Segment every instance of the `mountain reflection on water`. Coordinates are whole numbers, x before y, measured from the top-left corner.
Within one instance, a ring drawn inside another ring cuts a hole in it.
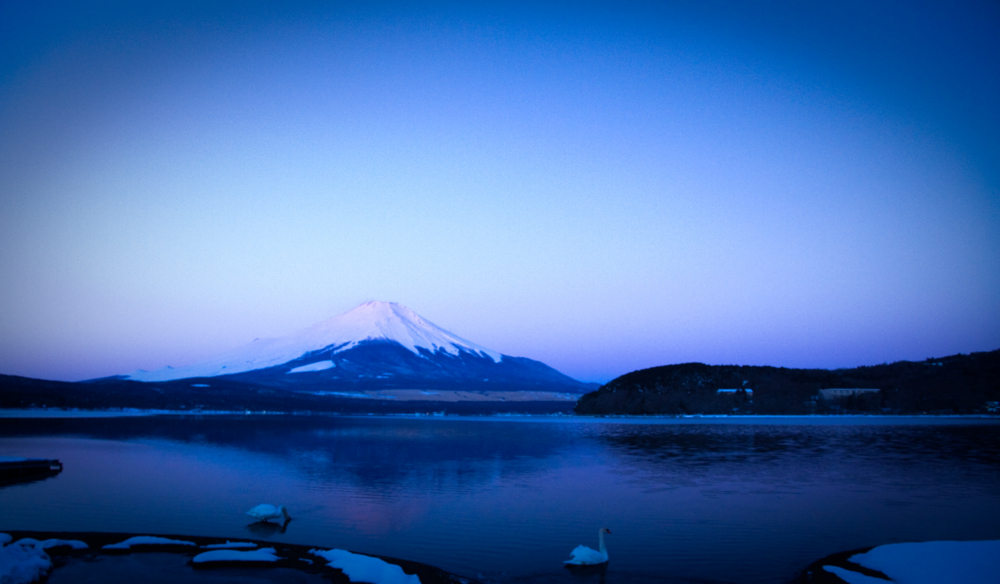
[[[386,489],[410,482],[414,474],[452,472],[454,481],[459,485],[491,480],[501,465],[506,473],[526,473],[543,466],[560,446],[552,440],[552,430],[538,424],[518,424],[515,432],[506,424],[399,418],[303,416],[244,417],[201,416],[159,416],[96,419],[72,418],[33,420],[16,419],[4,420],[0,436],[58,435],[117,441],[160,440],[229,447],[271,456],[292,466],[299,472],[317,480],[346,477],[367,488]]]
[[[3,529],[85,530],[249,537],[352,550],[421,561],[492,582],[784,582],[814,560],[834,552],[892,542],[943,539],[1000,539],[1000,424],[992,421],[932,420],[659,420],[489,420],[305,416],[167,416],[110,418],[4,419],[0,425],[0,454],[62,459],[65,469],[56,479],[0,489]],[[600,526],[613,530],[607,541],[611,561],[606,571],[572,572],[561,565],[578,543],[595,548]],[[254,527],[245,510],[259,503],[286,504],[295,520],[283,526]]]

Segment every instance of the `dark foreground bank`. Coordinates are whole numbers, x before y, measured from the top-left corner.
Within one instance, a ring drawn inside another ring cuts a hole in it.
[[[229,582],[278,583],[308,583],[333,582],[346,584],[351,581],[342,571],[328,566],[326,560],[311,553],[316,547],[269,541],[178,535],[155,535],[166,539],[190,542],[196,545],[134,545],[127,549],[104,549],[105,545],[116,544],[137,536],[154,534],[79,532],[5,531],[14,543],[26,537],[41,541],[53,539],[84,542],[89,547],[77,550],[68,545],[49,547],[45,551],[53,563],[46,581],[50,584],[70,583],[79,584],[94,583],[115,584],[183,582],[214,584]],[[280,560],[265,564],[228,562],[202,567],[191,563],[192,558],[213,548],[205,547],[239,541],[255,544],[259,548],[273,548]],[[451,574],[433,566],[389,557],[371,556],[400,567],[404,573],[418,576],[422,584],[476,584],[475,580]]]

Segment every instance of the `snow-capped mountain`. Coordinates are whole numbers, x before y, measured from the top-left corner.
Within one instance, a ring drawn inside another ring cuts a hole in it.
[[[580,383],[539,362],[524,358],[506,356],[473,343],[435,325],[403,306],[389,302],[369,302],[287,337],[260,339],[206,361],[183,367],[134,372],[128,377],[136,381],[159,382],[183,379],[220,377],[261,385],[309,391],[386,388],[436,388],[508,391],[547,390],[582,392],[592,389],[586,384]]]
[[[142,381],[163,381],[196,377],[209,377],[235,374],[277,366],[300,358],[309,353],[329,349],[330,354],[337,354],[350,350],[367,341],[384,341],[395,342],[418,356],[423,350],[431,354],[442,352],[456,356],[463,352],[489,357],[495,362],[501,361],[501,355],[463,339],[429,322],[404,306],[391,302],[372,301],[361,305],[346,313],[334,317],[287,337],[258,339],[246,345],[224,353],[210,360],[189,366],[177,368],[168,367],[150,372],[140,370],[130,375],[131,379]],[[300,368],[297,372],[304,372],[309,370]]]

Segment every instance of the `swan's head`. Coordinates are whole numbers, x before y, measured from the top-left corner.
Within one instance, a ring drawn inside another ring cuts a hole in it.
[[[278,511],[282,514],[286,521],[291,519],[284,505],[280,506],[279,505]]]
[[[602,533],[612,534],[611,530],[605,527],[602,527],[599,532]]]

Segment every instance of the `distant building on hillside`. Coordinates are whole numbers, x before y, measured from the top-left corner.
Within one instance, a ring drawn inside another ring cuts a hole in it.
[[[716,394],[735,394],[741,391],[740,389],[718,389]],[[753,390],[748,388],[742,390],[746,392],[746,394],[753,396]]]
[[[819,390],[819,394],[823,399],[828,400],[846,397],[853,395],[858,395],[872,393],[878,393],[881,389],[871,388],[831,388]]]

